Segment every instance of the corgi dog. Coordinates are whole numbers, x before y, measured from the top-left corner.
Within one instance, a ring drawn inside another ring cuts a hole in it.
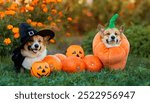
[[[99,31],[95,36],[93,40],[93,52],[96,57],[97,55],[103,64],[105,68],[106,67],[107,67],[111,69],[115,69],[115,70],[119,69],[123,70],[125,68],[129,52],[130,48],[130,44],[129,44],[128,40],[124,34],[124,29],[122,25],[120,28],[118,28],[115,26],[115,22],[119,15],[117,14],[115,14],[110,20],[108,27],[104,27],[100,25],[98,27]]]
[[[122,25],[120,28],[121,29],[113,28],[103,29],[105,28],[101,26],[100,33],[101,38],[103,43],[104,43],[107,48],[115,47],[120,46],[121,42],[121,36],[124,35],[123,32],[124,30]]]
[[[37,61],[41,61],[47,54],[46,43],[46,38],[39,35],[38,35],[31,37],[29,40],[24,46],[21,50],[22,57],[23,55],[25,58],[22,64],[23,67],[27,69],[30,69],[33,63]]]
[[[19,27],[19,30],[21,38],[21,43],[19,44],[22,44],[13,51],[12,60],[14,62],[14,66],[16,70],[16,72],[20,72],[20,70],[22,70],[26,69],[30,70],[33,63],[37,61],[41,61],[47,54],[47,51],[46,46],[47,42],[55,36],[54,32],[50,30],[45,30],[37,31],[32,27],[28,24],[26,23],[21,23]],[[22,68],[24,69],[21,69]]]

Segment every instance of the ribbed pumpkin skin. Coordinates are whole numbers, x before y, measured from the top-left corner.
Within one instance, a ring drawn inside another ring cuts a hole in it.
[[[97,72],[101,70],[103,66],[103,65],[97,56],[91,55],[86,55],[83,60],[84,60],[86,68],[86,70],[90,71],[91,72]]]
[[[51,70],[54,71],[61,71],[62,67],[62,64],[59,58],[54,55],[50,55],[46,56],[43,60],[43,61],[48,63]]]
[[[63,63],[63,71],[71,73],[80,72],[84,71],[85,69],[85,64],[83,60],[75,56],[69,56],[71,57],[67,57],[62,63]]]
[[[102,41],[101,42],[101,38],[100,33],[97,33],[93,40],[93,52],[95,56],[98,56],[102,63],[103,63],[104,67],[109,67],[111,69],[116,69],[114,70],[120,69],[124,69],[126,65],[126,63],[128,56],[130,48],[130,45],[127,39],[124,34],[122,34],[121,39],[121,45],[117,47],[107,48],[106,47]]]
[[[66,55],[58,53],[54,55],[59,58],[61,61],[62,62],[65,58],[66,60]]]

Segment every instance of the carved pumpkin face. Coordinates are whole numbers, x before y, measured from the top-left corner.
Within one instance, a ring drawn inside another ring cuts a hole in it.
[[[51,71],[49,67],[48,63],[41,61],[39,61],[32,64],[31,72],[31,75],[39,78],[45,76],[49,76]]]
[[[69,56],[75,56],[81,58],[85,57],[84,56],[84,51],[82,47],[78,45],[72,45],[68,47],[66,54],[67,58]]]

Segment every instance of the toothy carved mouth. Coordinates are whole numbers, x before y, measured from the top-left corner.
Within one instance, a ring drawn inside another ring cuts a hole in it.
[[[38,73],[36,74],[41,77],[46,76],[49,74],[47,73],[46,75],[42,75]]]

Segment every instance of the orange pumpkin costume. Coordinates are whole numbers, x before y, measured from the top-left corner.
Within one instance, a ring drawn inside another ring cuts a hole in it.
[[[97,55],[105,67],[108,67],[114,69],[124,69],[126,64],[127,59],[129,52],[130,46],[128,41],[126,37],[124,36],[126,35],[122,35],[121,39],[121,43],[120,46],[117,47],[107,48],[103,42],[102,41],[100,35],[100,33],[97,33],[93,41],[93,52],[96,57]]]
[[[98,32],[94,38],[93,41],[93,52],[95,56],[98,56],[102,63],[103,63],[104,67],[108,67],[108,68],[117,70],[118,69],[124,69],[126,64],[127,58],[129,53],[130,45],[125,35],[123,34],[121,34],[121,42],[120,46],[115,47],[107,48],[105,45],[102,41],[102,37],[99,35],[101,35],[100,33],[102,32]],[[114,15],[110,21],[109,29],[110,28],[115,28],[115,23],[114,25],[115,20],[118,16],[116,13],[115,17]]]

